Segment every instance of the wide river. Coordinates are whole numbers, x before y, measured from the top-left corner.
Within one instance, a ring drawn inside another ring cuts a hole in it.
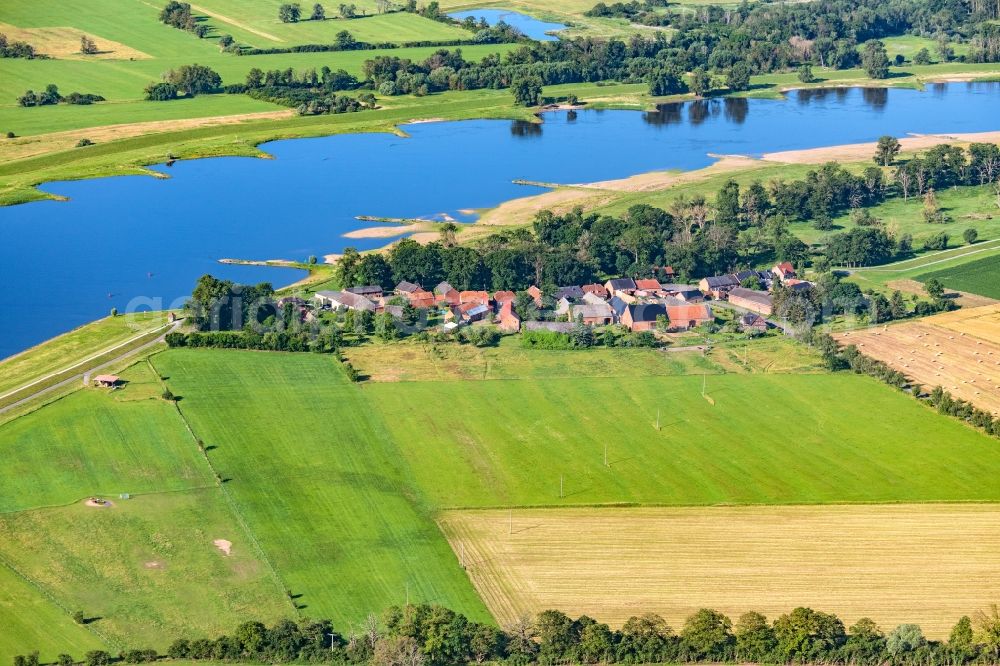
[[[349,245],[362,249],[383,244],[387,240],[347,241],[341,234],[366,225],[354,216],[415,217],[447,213],[465,220],[458,210],[491,207],[509,199],[538,193],[541,189],[515,185],[513,179],[568,183],[618,178],[651,170],[700,168],[712,162],[708,154],[750,154],[867,141],[885,134],[972,132],[1000,129],[1000,83],[931,85],[925,91],[843,89],[790,93],[788,100],[717,100],[663,106],[659,112],[597,111],[546,113],[542,125],[492,120],[407,125],[411,139],[381,133],[271,142],[262,147],[277,159],[221,158],[186,161],[159,167],[170,179],[135,176],[51,183],[43,188],[70,199],[0,208],[0,261],[6,298],[0,310],[0,358],[104,315],[114,306],[123,312],[137,297],[165,307],[188,294],[198,276],[207,273],[245,282],[272,281],[277,287],[294,281],[301,273],[290,269],[221,265],[220,257],[298,259],[337,252]]]

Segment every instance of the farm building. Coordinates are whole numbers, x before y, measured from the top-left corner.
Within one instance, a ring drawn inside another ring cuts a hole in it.
[[[730,290],[739,286],[739,282],[731,275],[722,275],[703,278],[699,283],[699,287],[702,292],[716,299],[724,299]]]
[[[739,330],[743,332],[755,332],[762,333],[768,331],[768,325],[766,320],[760,315],[752,312],[748,312],[741,315],[738,319]]]
[[[381,287],[376,285],[368,285],[362,286],[350,287],[344,291],[365,297],[371,300],[381,299],[383,295],[383,291]]]
[[[668,307],[661,304],[636,303],[638,304],[629,304],[622,313],[620,317],[620,323],[626,326],[634,332],[653,330],[656,326],[657,318],[663,316],[668,316]]]
[[[695,305],[686,305],[666,306],[666,313],[668,317],[670,328],[678,330],[687,330],[715,320],[709,306],[704,304],[697,304]]]
[[[767,292],[747,289],[740,287],[732,289],[729,293],[728,300],[733,305],[747,309],[753,312],[767,316],[771,315],[773,307],[771,295]]]
[[[557,289],[553,295],[554,300],[566,299],[570,301],[583,298],[585,293],[581,286],[565,286],[557,288]]]
[[[608,290],[603,285],[594,283],[596,284],[588,284],[581,287],[585,294],[591,294],[600,298],[606,300],[610,297]]]
[[[780,280],[783,281],[796,277],[796,273],[793,266],[790,262],[785,261],[774,266],[771,270],[772,274]]]
[[[437,302],[433,293],[422,289],[417,289],[417,290],[407,293],[406,296],[413,307],[419,309],[426,309],[434,307]]]
[[[598,305],[606,303],[607,299],[604,298],[597,294],[589,292],[586,292],[581,300],[582,304],[583,303],[594,305]]]
[[[585,324],[593,326],[600,326],[607,325],[612,323],[614,314],[611,307],[608,303],[601,303],[599,304],[584,304],[572,306],[570,312],[571,320],[575,322],[581,320]]]
[[[535,303],[536,307],[542,307],[543,303],[543,292],[535,285],[531,285],[526,291],[533,299]]]
[[[659,281],[652,279],[637,279],[635,282],[636,289],[649,294],[662,290]]]
[[[95,376],[92,381],[94,385],[108,388],[117,386],[121,381],[118,376],[109,374],[104,374]]]
[[[406,295],[412,293],[421,289],[420,285],[415,284],[404,280],[397,284],[394,290],[397,295]]]
[[[502,306],[503,303],[508,302],[512,302],[516,300],[516,296],[515,292],[507,290],[497,291],[493,294],[493,300],[498,308]]]
[[[483,305],[489,305],[490,301],[490,294],[485,291],[462,291],[460,294],[460,303],[464,305],[468,303],[475,303]]]
[[[605,287],[611,296],[619,296],[623,294],[631,296],[635,293],[636,289],[635,281],[630,278],[615,278],[617,279],[612,279],[605,283]]]
[[[320,307],[326,307],[334,309],[342,307],[352,310],[365,310],[374,312],[377,306],[370,300],[362,296],[348,292],[332,291],[319,291],[314,294],[314,299]]]
[[[521,319],[515,311],[513,305],[513,300],[502,301],[497,318],[500,329],[507,333],[514,333],[519,331],[521,326]]]

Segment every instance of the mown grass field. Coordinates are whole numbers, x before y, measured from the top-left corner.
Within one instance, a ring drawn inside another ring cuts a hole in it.
[[[279,584],[234,517],[221,489],[213,488],[143,495],[127,500],[114,499],[114,507],[97,509],[79,504],[0,515],[0,554],[7,563],[48,591],[65,609],[84,611],[92,626],[111,646],[136,648],[150,646],[164,652],[174,638],[181,635],[212,638],[243,621],[254,619],[270,622],[295,613]],[[232,543],[229,556],[212,543],[219,538]],[[63,642],[61,651],[77,646]],[[26,639],[22,641],[23,650],[32,647]]]
[[[837,614],[848,627],[863,616],[871,617],[887,632],[901,623],[917,623],[930,638],[944,640],[959,617],[987,608],[1000,594],[1000,509],[995,505],[930,505],[551,509],[446,512],[440,522],[457,552],[464,548],[469,573],[498,619],[509,621],[544,609],[559,608],[575,617],[584,614],[619,627],[628,617],[652,611],[662,615],[676,631],[699,607],[715,608],[735,619],[748,610],[762,612],[772,620],[800,605]]]
[[[331,617],[340,627],[362,620],[367,614],[409,599],[443,604],[482,620],[490,617],[431,518],[431,510],[378,414],[378,406],[351,384],[332,358],[312,355],[172,350],[154,358],[154,363],[177,395],[184,396],[180,407],[197,435],[210,447],[209,456],[254,534],[273,562],[283,582],[312,617]]]
[[[372,42],[399,42],[429,40],[441,41],[472,38],[472,33],[465,29],[404,12],[377,15],[376,4],[373,0],[356,1],[358,17],[350,19],[341,18],[338,11],[339,3],[325,3],[326,20],[304,20],[310,17],[313,3],[302,3],[303,19],[295,23],[282,23],[278,16],[281,0],[200,0],[195,6],[198,13],[206,16],[218,34],[230,34],[242,43],[263,47],[297,44],[331,43],[338,32],[346,30],[358,40]]]
[[[938,279],[948,288],[973,293],[992,298],[1000,299],[1000,255],[974,260],[954,268],[946,268],[922,274],[917,278],[925,283],[931,279]]]
[[[419,382],[367,385],[363,390],[376,405],[417,481],[435,505],[445,507],[503,507],[511,505],[570,505],[625,502],[683,505],[718,504],[788,504],[965,500],[1000,501],[1000,488],[989,479],[1000,470],[1000,451],[988,437],[949,420],[870,379],[843,375],[724,375],[705,379],[714,406],[701,396],[703,377],[609,378],[489,382]],[[559,498],[559,476],[564,478],[564,496]],[[659,409],[661,430],[654,429]]]
[[[86,628],[74,623],[67,612],[4,564],[0,564],[0,620],[3,624],[3,629],[0,633],[0,654],[5,658],[17,654],[24,654],[37,649],[45,659],[51,659],[68,648],[83,651],[106,648],[104,641]]]
[[[174,491],[211,485],[214,481],[171,404],[159,399],[159,384],[144,365],[136,365],[122,376],[131,382],[125,389],[113,392],[95,388],[78,391],[52,404],[0,427],[0,453],[4,461],[4,483],[0,485],[0,512],[69,504],[93,495]]]

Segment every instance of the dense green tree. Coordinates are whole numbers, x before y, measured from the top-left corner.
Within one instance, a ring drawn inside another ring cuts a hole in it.
[[[511,90],[516,104],[523,106],[536,106],[539,102],[542,91],[543,82],[539,76],[521,76],[511,82]]]
[[[864,44],[861,57],[862,62],[862,66],[868,76],[874,79],[884,79],[888,77],[889,73],[889,62],[886,50],[883,42],[876,40],[870,40]]]
[[[751,611],[743,614],[736,623],[734,632],[736,655],[738,659],[750,662],[764,662],[777,645],[773,630],[768,623],[766,617],[759,613]]]
[[[285,3],[279,6],[278,18],[282,23],[289,23],[298,22],[301,17],[301,6],[297,3]]]
[[[874,161],[881,166],[890,166],[893,162],[901,149],[900,142],[894,137],[886,135],[879,138],[876,147]]]
[[[680,635],[682,643],[692,658],[699,659],[720,660],[725,657],[727,652],[734,640],[731,632],[732,624],[730,619],[717,611],[710,609],[701,609],[686,620]]]

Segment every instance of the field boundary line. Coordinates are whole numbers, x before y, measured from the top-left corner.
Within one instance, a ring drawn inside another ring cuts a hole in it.
[[[992,245],[994,243],[1000,243],[1000,238],[981,242],[978,249],[972,250],[934,261],[904,268],[866,268],[846,269],[861,272],[886,272],[893,273],[906,272],[918,270],[944,262],[960,259],[985,252],[1000,250],[1000,245]],[[952,250],[943,250],[929,256],[933,257]],[[915,261],[921,258],[916,258],[903,261],[893,265]],[[983,247],[983,245],[990,245],[989,247]]]
[[[296,616],[301,616],[299,609],[289,594],[289,589],[272,561],[262,546],[240,510],[238,505],[226,487],[221,476],[209,457],[203,446],[199,446],[199,450],[206,464],[216,481],[216,487],[220,489],[228,504],[237,522],[243,530],[251,544],[270,571],[277,586],[281,597],[287,600]],[[180,419],[196,446],[201,442],[180,407],[179,402],[175,400],[173,404]],[[166,383],[161,379],[162,375],[154,366],[151,356],[145,359],[151,369],[162,386],[167,389]]]
[[[52,510],[71,507],[83,501],[87,497],[82,497],[64,503],[60,503],[34,506],[21,509],[0,510],[0,515],[15,515],[21,513]],[[203,485],[169,490],[157,490],[134,493],[128,493],[131,498],[201,491],[214,489],[218,486],[212,485]],[[107,496],[120,495],[121,491],[109,493],[94,492],[87,496]]]
[[[76,624],[72,619],[73,612],[67,607],[45,586],[25,574],[12,564],[6,556],[0,553],[0,564],[9,570],[66,614],[71,623]],[[108,647],[113,647],[120,651],[125,648],[123,644],[99,631],[92,622],[79,625],[96,636]]]
[[[729,503],[695,504],[644,502],[574,503],[558,504],[516,504],[473,506],[442,506],[435,509],[436,513],[452,512],[530,510],[595,509],[629,509],[662,508],[667,509],[758,508],[829,507],[881,506],[971,505],[994,506],[1000,509],[1000,500],[993,501],[979,500],[931,499],[933,500],[889,500],[779,503]]]

